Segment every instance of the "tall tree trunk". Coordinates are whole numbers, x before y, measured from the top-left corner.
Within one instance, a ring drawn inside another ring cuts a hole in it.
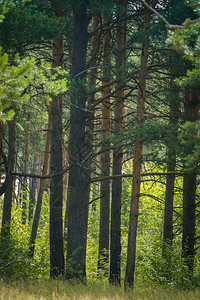
[[[25,150],[25,156],[24,173],[27,174],[28,172],[28,165],[29,155],[30,143],[31,125],[31,120],[30,113],[27,117],[26,128],[26,133]],[[22,207],[22,224],[24,224],[26,223],[27,215],[27,201],[28,201],[27,197],[27,193],[28,185],[27,178],[26,176],[23,182],[23,190]]]
[[[170,262],[171,250],[172,243],[173,239],[173,211],[174,189],[175,178],[176,158],[176,147],[170,146],[167,153],[167,174],[166,179],[165,202],[164,214],[163,237],[163,247],[162,251],[163,257],[165,257],[168,262]],[[177,117],[178,109],[177,100],[174,98],[179,96],[179,92],[175,83],[174,82],[173,77],[171,80],[171,92],[173,96],[172,98],[172,102],[170,105],[170,118],[169,122],[173,127],[173,136],[171,136],[174,144],[176,141],[177,133],[177,129],[178,115]]]
[[[96,149],[94,143],[94,129],[96,125],[95,120],[95,115],[96,111],[94,105],[96,98],[96,94],[92,93],[90,97],[88,98],[88,102],[87,109],[88,107],[87,118],[87,133],[86,137],[88,145],[87,148],[88,148],[89,166],[91,169],[91,176],[92,178],[95,167],[95,160],[94,156],[92,161],[92,156],[93,156]],[[90,90],[92,91],[96,86],[98,74],[98,70],[96,66],[97,63],[97,59],[101,41],[101,33],[102,35],[101,29],[100,32],[96,31],[96,33],[92,35],[91,40],[91,59],[90,57],[91,64],[90,64],[92,67],[90,72],[89,81]],[[98,15],[94,15],[93,18],[92,27],[92,31],[96,29],[99,25],[99,23],[100,19]],[[92,205],[92,208],[94,208],[94,201]],[[89,188],[88,193],[89,194],[90,193],[90,189]],[[94,195],[94,191],[92,188],[92,192]],[[91,197],[93,200],[93,195]]]
[[[100,182],[100,223],[99,242],[98,267],[98,271],[102,270],[106,274],[108,269],[109,255],[109,227],[110,205],[110,183],[109,179]],[[110,129],[111,107],[110,98],[109,96],[103,101],[101,109],[102,114],[101,129],[102,137],[101,144],[102,142],[101,151],[102,151],[101,158],[101,176],[110,176]],[[110,80],[111,50],[111,33],[109,29],[105,34],[103,40],[103,62],[105,67],[103,70],[103,77],[102,84],[107,84]],[[111,90],[110,86],[104,88],[102,92],[102,97],[105,97],[110,94]]]
[[[135,263],[136,253],[136,239],[138,219],[139,209],[140,184],[141,182],[141,165],[143,145],[143,137],[136,139],[134,147],[133,171],[132,188],[132,192],[130,209],[129,224],[128,243],[127,258],[125,280],[125,288],[133,288],[134,282]],[[145,103],[145,96],[146,80],[147,72],[148,50],[149,39],[148,36],[148,31],[150,26],[151,12],[150,10],[145,9],[144,22],[143,32],[144,38],[143,36],[144,41],[142,46],[141,60],[138,87],[139,85],[138,92],[137,101],[136,120],[137,128],[144,123],[145,109],[144,107]],[[153,0],[152,7],[156,6],[157,0]]]
[[[16,143],[16,115],[13,120],[8,122],[9,126],[9,137],[8,164],[7,169],[8,182],[6,190],[4,196],[4,200],[3,211],[2,220],[1,237],[2,247],[4,248],[3,242],[5,241],[6,242],[10,235],[11,218],[12,204],[13,183],[13,178],[12,173],[14,169],[14,167],[16,155],[15,151],[17,150],[15,149]],[[8,244],[6,243],[5,247],[8,247]]]
[[[78,9],[74,10],[73,19],[72,57],[72,89],[73,93],[72,98],[72,103],[70,115],[70,128],[69,151],[69,167],[68,200],[68,221],[67,244],[67,258],[66,278],[77,278],[82,279],[86,277],[86,254],[87,232],[88,199],[88,187],[90,183],[90,171],[88,170],[87,141],[85,140],[86,118],[86,110],[85,112],[87,96],[85,84],[86,68],[86,59],[87,45],[89,36],[87,30],[88,20],[88,16],[86,11],[87,3],[83,2]]]
[[[168,154],[167,173],[166,180],[165,201],[164,215],[163,238],[163,254],[167,259],[167,254],[169,254],[170,248],[168,248],[172,245],[173,237],[173,209],[174,191],[175,173],[174,175],[176,164],[176,157],[173,156],[175,152],[169,151],[172,149],[168,150]]]
[[[52,175],[50,182],[50,277],[55,278],[63,274],[64,268],[64,260],[63,237],[63,176],[57,174],[62,171],[63,166],[62,147],[62,95],[54,96],[53,95],[50,110],[51,132],[50,160],[50,172]],[[53,43],[52,53],[53,59],[52,67],[63,67],[63,36],[59,35],[58,37],[54,38]],[[58,17],[62,16],[62,9],[58,4],[55,8],[56,13]]]
[[[66,242],[67,238],[67,225],[68,209],[67,195],[68,185],[68,178],[69,172],[67,172],[64,174],[63,181],[63,191],[65,206],[66,206],[65,209],[64,227],[64,243]],[[68,140],[65,145],[64,156],[64,167],[65,169],[69,162],[68,147]]]
[[[0,168],[2,168],[3,164],[3,158],[2,154],[3,148],[3,138],[4,130],[4,126],[3,122],[0,121]],[[0,171],[0,182],[1,184],[1,179],[2,173],[0,169]]]
[[[193,272],[194,265],[195,251],[195,226],[196,220],[195,215],[196,205],[195,201],[196,191],[196,173],[192,174],[185,174],[183,180],[183,220],[182,251],[182,256],[184,264],[185,264],[190,272]],[[199,95],[193,92],[191,92],[186,95],[186,99],[185,110],[186,120],[189,121],[194,122],[198,120],[198,116],[200,103],[200,99]],[[195,139],[197,132],[193,133]],[[195,165],[193,169],[195,172]]]
[[[29,257],[32,258],[33,258],[34,254],[36,237],[39,223],[40,214],[42,205],[42,200],[45,187],[46,180],[47,179],[44,178],[40,179],[39,191],[38,194],[36,207],[33,221],[30,239],[29,244]],[[50,120],[49,118],[47,129],[46,139],[44,156],[43,160],[43,164],[42,175],[43,176],[47,175],[49,167],[49,162],[50,142]]]
[[[118,141],[115,146],[113,153],[113,175],[117,175],[121,174],[122,169],[123,149],[123,127],[124,105],[125,94],[124,90],[125,80],[124,70],[126,55],[126,21],[120,21],[117,25],[116,41],[117,45],[117,52],[116,56],[117,70],[116,78],[117,82],[117,91],[115,96],[114,109],[114,133]],[[112,191],[111,214],[111,234],[110,257],[110,282],[116,284],[120,284],[121,268],[121,205],[122,183],[122,178],[113,179],[112,184]],[[126,1],[121,1],[125,9]]]
[[[37,178],[33,177],[31,180],[30,192],[29,199],[29,220],[30,222],[33,218],[33,214],[35,203],[37,201],[35,201],[37,189]],[[35,174],[39,174],[38,169],[39,171],[39,166],[41,158],[40,153],[37,151],[34,156],[33,169],[33,173]]]

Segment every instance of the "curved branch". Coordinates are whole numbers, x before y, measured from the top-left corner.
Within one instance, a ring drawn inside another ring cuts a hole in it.
[[[173,25],[168,22],[165,18],[152,7],[143,0],[140,0],[141,3],[145,6],[151,11],[157,15],[160,19],[162,19],[168,29],[183,29],[187,27],[192,24],[194,24],[200,22],[200,18],[194,19],[195,20],[190,20],[183,25]]]

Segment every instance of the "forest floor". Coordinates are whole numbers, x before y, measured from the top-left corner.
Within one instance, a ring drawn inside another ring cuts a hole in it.
[[[74,283],[62,282],[64,281],[46,281],[26,282],[22,282],[6,284],[0,281],[0,299],[3,300],[11,299],[20,300],[29,300],[38,299],[42,300],[51,299],[58,299],[87,300],[108,300],[106,299],[117,300],[125,299],[144,300],[200,300],[200,289],[189,291],[180,290],[172,289],[168,289],[160,287],[155,287],[141,288],[135,291],[124,292],[123,288],[118,287],[114,287],[107,284],[94,281],[86,285]]]

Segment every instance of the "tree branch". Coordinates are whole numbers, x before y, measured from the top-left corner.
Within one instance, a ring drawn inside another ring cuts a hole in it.
[[[154,13],[161,19],[162,19],[168,29],[183,29],[187,27],[192,24],[194,24],[200,22],[200,18],[198,18],[194,20],[190,20],[183,25],[173,25],[168,22],[164,17],[153,8],[149,5],[144,0],[140,0],[141,3]]]
[[[149,176],[165,176],[175,174],[175,176],[181,176],[191,174],[200,174],[196,172],[148,172],[146,173],[142,173],[141,175],[142,177]],[[99,181],[108,180],[108,179],[110,180],[119,178],[132,178],[133,175],[131,174],[117,174],[119,175],[108,176],[100,177],[96,177],[92,179],[91,178],[91,183]]]

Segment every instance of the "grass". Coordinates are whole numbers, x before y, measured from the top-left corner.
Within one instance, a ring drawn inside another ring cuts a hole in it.
[[[29,300],[38,299],[42,300],[51,299],[58,299],[87,300],[104,300],[108,299],[115,300],[127,299],[142,300],[189,300],[196,300],[200,299],[200,291],[199,289],[191,291],[183,291],[179,290],[162,288],[162,287],[141,288],[135,291],[124,292],[123,288],[111,286],[103,282],[96,281],[90,282],[86,285],[75,283],[63,282],[58,280],[56,281],[47,281],[25,282],[17,282],[6,285],[0,281],[0,299],[3,300],[11,299],[22,300]]]

